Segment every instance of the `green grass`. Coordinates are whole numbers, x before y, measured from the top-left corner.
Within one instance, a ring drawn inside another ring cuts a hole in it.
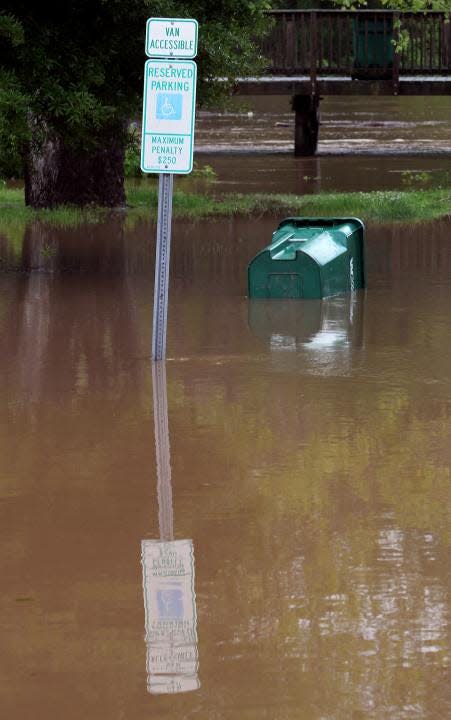
[[[412,222],[444,217],[451,217],[451,189],[441,190],[399,191],[380,191],[364,193],[329,193],[301,196],[277,194],[228,194],[219,199],[209,195],[203,196],[177,191],[174,197],[174,215],[178,217],[201,218],[216,216],[276,214],[359,216],[365,221],[380,222],[388,222],[399,221]],[[148,214],[150,207],[155,213],[157,205],[157,191],[140,187],[130,189],[128,199],[133,211],[145,207]]]
[[[236,215],[259,216],[265,214],[280,215],[329,216],[358,216],[365,222],[415,222],[451,216],[451,188],[430,190],[382,191],[362,193],[326,193],[300,196],[279,194],[225,194],[221,197],[215,197],[207,191],[203,194],[176,189],[173,204],[173,215],[178,218],[197,219],[212,217],[228,217]],[[127,209],[113,210],[96,207],[81,208],[65,206],[51,210],[34,210],[25,206],[23,190],[0,187],[0,233],[13,234],[30,221],[37,220],[61,226],[72,226],[87,223],[103,222],[111,213],[124,212],[128,222],[132,224],[142,218],[156,218],[158,195],[155,179],[139,183],[127,183]]]

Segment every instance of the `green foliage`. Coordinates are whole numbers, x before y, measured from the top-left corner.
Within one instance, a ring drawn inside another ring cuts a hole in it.
[[[402,21],[398,18],[394,21],[393,25],[396,36],[392,41],[392,42],[397,52],[401,53],[406,51],[410,44],[410,35],[407,29],[402,27]]]
[[[195,161],[194,163],[194,167],[193,171],[194,177],[201,178],[209,181],[213,181],[217,178],[217,174],[212,166],[207,164],[200,167]]]
[[[369,9],[384,9],[402,12],[417,12],[440,11],[449,14],[451,9],[450,6],[450,0],[379,0],[375,3],[370,0],[330,0],[334,5],[346,10]],[[403,26],[401,17],[394,20],[393,26],[395,33],[395,38],[391,41],[395,48],[396,52],[401,53],[406,51],[410,44],[410,32]]]
[[[435,11],[450,12],[450,0],[379,0],[378,4],[382,9],[385,8],[389,10],[397,10],[403,12],[420,12]],[[343,9],[347,9],[366,8],[370,3],[365,0],[330,0],[333,4],[337,5]]]
[[[40,255],[45,259],[50,259],[54,257],[57,253],[57,249],[51,245],[45,244],[40,250]]]
[[[409,171],[405,170],[401,175],[402,184],[407,187],[424,187],[430,185],[432,181],[432,176],[430,172],[421,172]]]
[[[256,74],[265,64],[256,49],[259,39],[271,25],[264,13],[270,8],[270,0],[225,0],[219,3],[208,0],[70,0],[56,4],[47,0],[33,5],[27,0],[4,0],[0,19],[0,175],[16,175],[24,143],[27,139],[27,114],[44,119],[47,127],[63,137],[66,145],[85,150],[99,146],[106,132],[113,130],[116,137],[123,132],[123,143],[127,142],[127,121],[138,113],[141,105],[145,29],[146,19],[151,16],[176,17],[195,17],[199,23],[199,69],[198,100],[201,105],[216,105],[225,101],[236,77],[242,74]],[[130,148],[128,161],[130,170],[134,151]]]
[[[24,43],[24,33],[22,24],[11,14],[3,13],[0,16],[0,40],[7,41],[14,47],[18,46]]]
[[[333,0],[274,0],[271,4],[272,9],[295,9],[299,10],[322,9],[329,9],[333,8]]]
[[[264,69],[266,62],[263,56],[259,53],[257,39],[270,30],[271,24],[264,13],[271,8],[271,2],[267,0],[246,1],[230,0],[223,3],[197,2],[197,14],[193,14],[199,21],[199,68],[200,72],[198,88],[201,105],[218,107],[224,104],[235,81],[236,77],[257,74]],[[226,6],[229,6],[229,15],[226,14]]]
[[[28,137],[28,131],[26,121],[26,99],[14,74],[10,72],[0,72],[0,177],[22,177],[22,158],[26,141]]]
[[[133,128],[130,132],[126,147],[124,165],[124,174],[126,178],[137,178],[142,176],[140,165],[140,137],[136,128]]]

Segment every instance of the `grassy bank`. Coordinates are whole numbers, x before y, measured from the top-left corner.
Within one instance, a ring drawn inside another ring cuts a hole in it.
[[[365,193],[329,193],[301,196],[277,194],[226,194],[217,198],[209,192],[203,194],[176,189],[174,196],[173,211],[175,217],[191,219],[240,215],[258,216],[263,214],[292,215],[358,216],[366,222],[415,222],[451,216],[451,189],[392,191],[380,191]],[[130,223],[141,218],[156,217],[157,207],[157,188],[155,182],[144,182],[138,185],[129,183],[127,187],[127,208],[119,211],[95,207],[84,209],[66,206],[51,210],[33,210],[25,206],[23,192],[19,189],[0,188],[0,228],[23,223],[35,219],[65,226],[99,222],[106,219],[111,213],[123,212]]]
[[[219,216],[272,214],[359,216],[365,221],[381,222],[404,221],[408,222],[419,221],[451,216],[451,189],[439,190],[401,191],[381,191],[365,193],[328,193],[302,196],[278,194],[227,194],[220,198],[177,192],[174,197],[174,214],[178,217],[198,218]],[[157,192],[141,187],[129,189],[128,201],[135,211],[145,207],[147,213],[150,206],[156,213],[157,201]]]

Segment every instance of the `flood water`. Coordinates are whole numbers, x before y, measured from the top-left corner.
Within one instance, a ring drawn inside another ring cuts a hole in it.
[[[120,221],[80,230],[55,231],[42,224],[29,228],[23,245],[13,235],[0,241],[0,254],[11,266],[34,267],[36,271],[0,273],[0,390],[1,690],[3,715],[14,720],[193,718],[252,720],[444,719],[451,716],[451,574],[450,569],[451,523],[451,269],[450,222],[367,228],[368,289],[353,295],[321,301],[249,302],[246,297],[246,264],[269,239],[277,219],[267,218],[175,223],[166,371],[152,377],[150,349],[154,229],[144,223],[128,230]]]
[[[236,97],[229,111],[221,113],[200,112],[196,125],[196,156],[199,166],[207,163],[218,173],[213,189],[217,191],[309,193],[324,191],[363,191],[446,186],[451,186],[451,97],[324,97],[320,103],[321,114],[318,153],[314,158],[297,158],[293,157],[294,137],[294,119],[289,96],[267,97]]]

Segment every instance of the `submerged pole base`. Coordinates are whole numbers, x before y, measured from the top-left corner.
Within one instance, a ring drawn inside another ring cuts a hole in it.
[[[320,98],[316,95],[295,95],[292,99],[292,108],[295,114],[294,156],[314,156],[317,150],[319,131],[319,104]]]

